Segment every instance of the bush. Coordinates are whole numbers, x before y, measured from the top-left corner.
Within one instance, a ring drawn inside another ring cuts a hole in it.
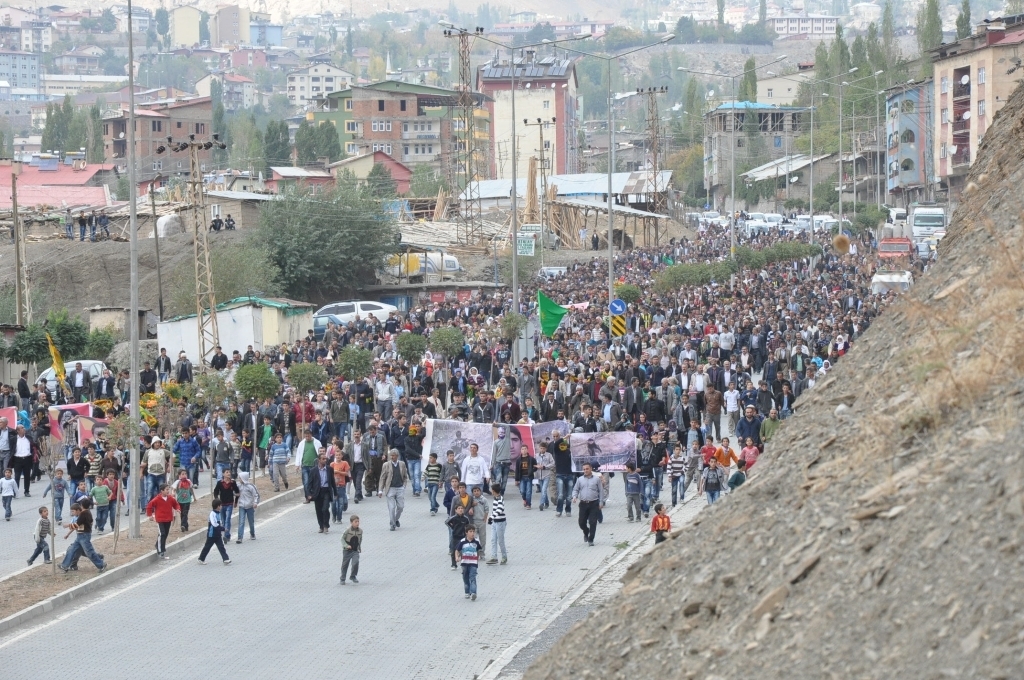
[[[640,288],[631,284],[623,284],[614,287],[614,291],[617,297],[628,304],[633,304],[641,300],[643,294]]]
[[[429,345],[431,350],[450,359],[462,352],[465,344],[465,338],[463,334],[459,329],[451,327],[443,327],[432,332],[429,338]]]
[[[46,329],[50,334],[62,357],[66,361],[81,359],[89,340],[89,330],[86,324],[76,317],[72,319],[66,309],[50,311],[47,317]]]
[[[233,384],[246,400],[251,399],[261,400],[274,397],[279,393],[281,382],[266,363],[261,362],[253,364],[244,365],[236,371]]]
[[[427,348],[427,339],[418,333],[400,333],[396,340],[396,346],[400,356],[406,360],[411,364],[418,364]]]
[[[339,353],[335,363],[342,376],[349,381],[358,381],[369,375],[372,371],[373,363],[373,357],[370,351],[354,345],[346,345]]]

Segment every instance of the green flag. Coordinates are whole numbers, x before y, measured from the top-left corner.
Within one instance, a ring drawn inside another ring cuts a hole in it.
[[[538,309],[542,335],[549,337],[556,331],[562,319],[569,309],[559,305],[538,290]]]

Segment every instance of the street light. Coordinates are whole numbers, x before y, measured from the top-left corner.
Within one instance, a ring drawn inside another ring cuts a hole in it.
[[[735,207],[736,203],[735,194],[735,138],[737,93],[734,79],[788,59],[787,55],[783,55],[776,59],[751,69],[730,75],[696,70],[678,66],[677,70],[688,73],[730,78],[732,82],[732,99],[730,113],[731,117],[730,162],[730,171],[731,181],[730,196],[732,203],[730,211],[730,257],[735,260],[736,248],[736,235],[735,231],[736,215]],[[730,282],[731,289],[735,289],[735,274],[732,274]]]
[[[613,231],[614,219],[613,210],[614,206],[613,187],[614,159],[614,134],[613,103],[611,77],[611,65],[613,61],[627,55],[666,43],[674,39],[675,35],[670,33],[664,36],[656,42],[644,45],[613,55],[601,55],[568,48],[562,48],[581,55],[605,60],[607,65],[608,137],[608,148],[609,152],[607,178],[608,240],[608,303],[615,299],[614,294],[614,252]],[[615,95],[618,100],[637,93],[624,93],[622,97]]]

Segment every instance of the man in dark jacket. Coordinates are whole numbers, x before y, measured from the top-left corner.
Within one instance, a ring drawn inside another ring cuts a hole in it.
[[[555,463],[556,485],[557,498],[556,503],[556,516],[562,516],[563,506],[567,516],[571,516],[572,506],[571,494],[575,480],[572,468],[571,454],[568,440],[564,439],[560,431],[555,430],[552,441],[548,444],[547,451],[553,456]]]
[[[158,377],[156,372],[151,367],[150,362],[144,362],[144,367],[139,376],[140,384],[140,393],[144,394],[155,393]]]
[[[333,471],[328,467],[326,453],[320,453],[316,465],[307,477],[304,492],[308,501],[313,503],[319,526],[319,533],[328,533],[331,519],[330,509],[337,490]]]

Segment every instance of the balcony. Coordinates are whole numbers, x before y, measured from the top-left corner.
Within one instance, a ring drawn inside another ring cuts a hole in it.
[[[957,120],[952,123],[952,128],[954,133],[969,132],[970,126],[970,120]]]
[[[952,155],[951,167],[956,168],[970,165],[970,153],[969,149],[963,149]]]
[[[953,100],[955,101],[965,99],[970,99],[971,93],[971,85],[969,84],[955,84],[953,88]]]
[[[402,140],[440,140],[440,135],[439,131],[419,131],[412,130],[403,132],[401,138]]]

